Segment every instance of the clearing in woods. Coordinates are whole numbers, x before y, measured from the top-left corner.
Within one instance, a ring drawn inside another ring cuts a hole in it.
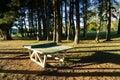
[[[0,41],[0,80],[120,80],[120,38],[114,38],[114,40],[109,42],[104,42],[96,43],[92,40],[85,40],[83,41],[81,40],[80,44],[76,45],[74,45],[72,41],[70,42],[63,41],[61,44],[64,45],[72,46],[75,48],[67,51],[66,56],[64,63],[60,63],[51,59],[47,61],[55,64],[49,64],[48,63],[47,68],[44,69],[39,66],[35,63],[30,60],[29,57],[28,53],[29,51],[22,48],[22,45],[28,44],[41,43],[46,42],[44,41],[38,41],[40,42],[33,40],[18,40],[4,41]]]

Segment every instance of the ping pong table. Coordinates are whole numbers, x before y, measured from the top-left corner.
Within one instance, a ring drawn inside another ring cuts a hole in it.
[[[32,53],[30,53],[30,59],[42,67],[45,68],[46,64],[47,57],[52,57],[52,55],[58,53],[58,56],[58,57],[53,57],[56,59],[57,59],[62,62],[64,61],[64,55],[63,55],[62,59],[61,57],[59,57],[59,54],[64,54],[62,53],[60,52],[66,52],[66,51],[71,49],[74,47],[67,46],[59,45],[55,42],[51,42],[49,43],[38,44],[28,45],[24,45],[24,48],[26,48],[32,51]]]

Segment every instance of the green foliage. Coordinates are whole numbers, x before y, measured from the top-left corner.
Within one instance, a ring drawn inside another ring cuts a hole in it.
[[[4,17],[2,18],[0,18],[0,24],[11,24],[15,18],[16,12],[12,11],[11,11],[4,13]]]
[[[91,23],[89,24],[87,29],[90,31],[93,30],[91,31],[96,31],[98,26],[97,25],[97,24],[93,22],[94,23]]]
[[[116,21],[112,21],[111,24],[111,30],[113,31],[117,31],[118,27],[118,20],[114,20]],[[106,31],[107,27],[107,22],[102,22],[101,32],[102,31]]]
[[[20,0],[11,0],[11,3],[9,5],[12,11],[13,10],[17,10],[19,8],[20,4]]]
[[[17,10],[16,10],[20,5],[19,0],[1,0],[2,3],[0,3],[1,4],[0,7],[0,28],[2,28],[6,26],[2,26],[4,25],[8,25],[6,27],[12,27],[12,24],[17,15]],[[5,9],[5,10],[4,11],[4,9]]]
[[[104,21],[103,23],[102,21],[101,27],[101,31],[106,31],[107,27],[107,23]]]
[[[4,12],[8,12],[6,11],[10,10],[9,4],[10,2],[10,0],[0,0],[0,14]]]
[[[114,31],[117,31],[118,29],[118,20],[114,20],[116,21],[112,22],[113,24],[112,28],[113,28]]]

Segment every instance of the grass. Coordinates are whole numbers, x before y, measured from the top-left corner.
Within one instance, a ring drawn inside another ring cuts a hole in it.
[[[14,76],[14,79],[22,77],[21,79],[23,79],[25,76],[25,79],[35,79],[37,80],[42,79],[46,79],[50,80],[57,79],[57,80],[62,79],[72,80],[76,79],[85,80],[97,80],[101,79],[106,80],[119,80],[120,78],[120,38],[115,32],[113,33],[112,34],[112,41],[108,42],[104,42],[105,38],[101,38],[99,43],[96,43],[93,38],[94,36],[91,38],[92,34],[88,36],[89,38],[88,40],[80,40],[80,44],[76,45],[73,44],[73,41],[68,41],[64,40],[59,44],[64,45],[73,46],[74,48],[74,49],[67,51],[67,52],[64,64],[60,65],[57,65],[49,67],[47,68],[50,68],[50,71],[43,70],[34,63],[30,62],[30,61],[28,58],[28,56],[21,55],[21,53],[25,53],[27,51],[21,46],[29,44],[44,43],[49,41],[45,41],[27,40],[16,40],[4,41],[0,41],[0,65],[3,67],[0,67],[0,71],[3,71],[0,73],[4,73],[2,75],[3,78],[1,78],[1,74],[0,77],[0,79],[6,78],[4,79],[9,79],[8,75],[12,77],[11,78],[12,80]],[[102,33],[103,36],[100,37],[102,37],[106,36],[104,35],[106,34]],[[17,54],[10,54],[8,53],[19,53]],[[25,61],[23,60],[24,58],[25,60]]]

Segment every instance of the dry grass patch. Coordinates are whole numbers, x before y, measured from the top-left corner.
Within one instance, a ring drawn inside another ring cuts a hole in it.
[[[74,49],[67,51],[66,56],[65,62],[63,63],[62,64],[57,62],[56,65],[47,65],[47,69],[43,69],[35,63],[30,60],[29,58],[28,51],[26,50],[22,47],[23,45],[32,44],[43,43],[48,41],[25,40],[18,40],[4,41],[0,41],[0,79],[3,80],[14,80],[12,79],[21,80],[119,80],[120,78],[120,38],[116,38],[112,40],[114,41],[107,42],[103,42],[103,40],[100,41],[100,43],[96,43],[92,40],[90,40],[80,41],[80,44],[76,45],[75,46],[71,40],[70,42],[64,41],[61,43],[60,44],[64,45],[73,46],[74,48]],[[50,61],[49,59],[48,62]]]

